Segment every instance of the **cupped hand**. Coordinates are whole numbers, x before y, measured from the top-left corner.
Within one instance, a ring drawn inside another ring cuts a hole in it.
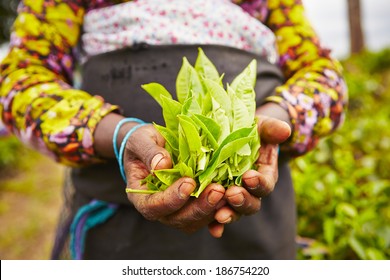
[[[255,170],[249,170],[244,174],[242,179],[243,185],[248,192],[256,197],[260,198],[266,196],[272,192],[278,179],[278,163],[279,145],[288,139],[291,133],[291,127],[285,122],[275,118],[263,115],[259,115],[259,133],[261,141],[261,146],[259,152],[259,157],[256,163],[258,168]]]
[[[214,216],[216,212],[224,203],[223,198],[225,194],[225,190],[221,185],[215,184],[210,184],[202,193],[198,198],[190,197],[196,187],[195,181],[191,178],[184,177],[176,181],[164,191],[151,194],[128,193],[128,199],[141,214],[147,219],[153,221],[158,221],[164,224],[181,230],[190,233],[209,225],[210,234],[218,238],[221,230],[221,225],[214,226]],[[169,153],[163,148],[166,140],[156,131],[152,125],[147,125],[136,130],[130,138],[127,143],[124,156],[124,166],[127,179],[127,186],[132,189],[137,190],[144,190],[148,188],[140,182],[149,175],[151,170],[163,169],[172,167],[172,162]]]
[[[257,170],[250,170],[243,174],[242,181],[242,186],[233,186],[227,189],[225,193],[225,199],[227,204],[218,210],[215,217],[217,223],[224,223],[237,220],[242,215],[251,215],[257,213],[261,207],[261,198],[265,197],[273,191],[278,179],[278,155],[279,145],[287,140],[291,134],[291,129],[289,124],[283,120],[288,120],[288,116],[279,116],[274,113],[279,111],[281,115],[285,112],[280,110],[280,107],[276,107],[276,110],[272,110],[271,114],[269,110],[274,109],[274,104],[262,110],[258,110],[258,122],[259,134],[261,141],[260,154],[257,163]]]

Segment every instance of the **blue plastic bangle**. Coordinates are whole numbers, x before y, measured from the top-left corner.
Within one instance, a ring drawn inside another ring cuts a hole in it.
[[[136,122],[141,124],[145,123],[144,121],[137,118],[125,118],[118,122],[118,123],[115,128],[113,136],[113,147],[116,158],[118,159],[119,156],[117,144],[117,139],[119,131],[123,124],[127,123],[128,122]]]
[[[139,128],[148,124],[149,123],[144,123],[137,125],[128,131],[122,141],[120,148],[119,155],[117,159],[119,164],[120,172],[125,183],[127,183],[126,177],[123,164],[123,156],[125,147],[128,140],[133,133]]]

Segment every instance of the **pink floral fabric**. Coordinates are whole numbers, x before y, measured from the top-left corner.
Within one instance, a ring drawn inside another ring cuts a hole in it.
[[[143,1],[134,1],[93,10],[87,13],[84,18],[84,32],[82,36],[83,46],[86,52],[90,56],[134,45],[140,43],[147,43],[152,45],[173,44],[213,44],[229,46],[256,53],[263,56],[273,63],[277,61],[277,52],[275,46],[275,37],[272,31],[258,20],[230,1],[222,0],[207,1],[201,0],[184,1],[178,0],[166,0],[162,6],[160,0],[145,0]],[[203,7],[201,9],[195,7]]]

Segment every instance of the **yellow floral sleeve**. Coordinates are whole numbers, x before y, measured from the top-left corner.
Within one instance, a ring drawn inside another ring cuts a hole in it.
[[[289,113],[293,127],[293,134],[289,143],[281,148],[287,150],[295,156],[301,155],[314,148],[320,138],[331,133],[343,122],[344,112],[347,102],[347,88],[342,76],[342,70],[339,62],[330,56],[330,51],[322,47],[316,34],[306,17],[301,0],[268,0],[268,7],[269,11],[266,24],[275,32],[280,58],[280,65],[287,79],[285,84],[277,88],[275,96],[269,97],[267,101],[276,102],[283,106]]]
[[[5,124],[12,132],[19,136],[21,140],[62,163],[73,166],[80,166],[92,163],[99,160],[93,149],[93,134],[96,126],[100,119],[110,112],[118,108],[106,103],[99,96],[92,96],[87,93],[72,87],[72,76],[75,60],[73,52],[78,42],[85,9],[81,1],[35,0],[24,0],[19,7],[18,16],[15,22],[11,39],[11,47],[8,56],[3,60],[0,70],[0,113]]]
[[[343,122],[344,112],[347,102],[347,88],[342,76],[342,70],[339,62],[330,56],[330,51],[322,47],[316,34],[306,16],[301,0],[232,0],[249,13],[270,27],[275,34],[279,56],[279,64],[286,78],[286,83],[277,88],[274,95],[270,97],[265,101],[278,103],[288,111],[293,127],[293,134],[289,141],[280,148],[294,156],[299,156],[313,149],[320,138],[333,132]]]

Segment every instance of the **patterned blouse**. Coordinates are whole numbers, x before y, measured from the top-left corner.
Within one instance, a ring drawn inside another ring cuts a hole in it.
[[[130,1],[110,0],[24,0],[19,8],[19,13],[14,25],[10,51],[0,66],[0,114],[5,125],[23,141],[59,162],[72,166],[81,166],[100,161],[93,148],[94,139],[93,134],[97,124],[106,114],[118,110],[118,106],[106,103],[101,97],[92,95],[73,87],[73,71],[78,61],[75,50],[80,38],[86,12]],[[293,136],[282,148],[294,156],[301,155],[314,148],[320,138],[333,132],[343,121],[343,111],[347,102],[347,90],[342,76],[340,64],[330,56],[330,51],[320,46],[319,40],[305,16],[301,0],[230,0],[254,18],[268,26],[275,34],[280,66],[286,78],[286,83],[276,89],[274,96],[269,97],[267,101],[278,103],[288,111],[293,125]]]
[[[257,54],[272,63],[276,63],[278,55],[276,49],[275,36],[270,29],[230,0],[193,0],[189,1],[175,0],[143,0],[141,1],[132,1],[99,9],[95,9],[88,12],[84,15],[83,32],[81,38],[83,50],[87,57],[106,52],[116,50],[136,44],[145,43],[152,45],[170,45],[174,44],[205,45],[221,45],[240,49]]]

